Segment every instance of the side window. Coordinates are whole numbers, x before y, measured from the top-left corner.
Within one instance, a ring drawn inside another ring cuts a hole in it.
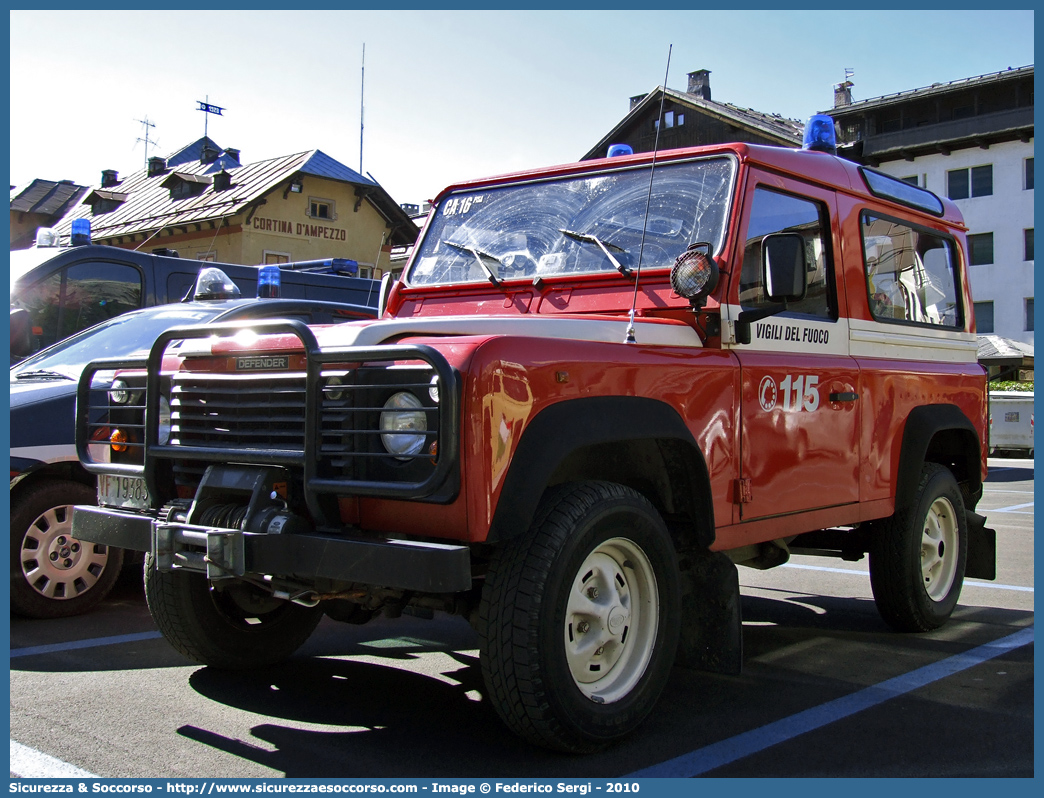
[[[964,326],[957,287],[957,261],[952,240],[935,233],[914,227],[895,220],[864,213],[862,219],[862,230],[865,264],[871,311],[875,319],[956,328]]]
[[[76,264],[67,269],[59,333],[59,340],[100,322],[140,307],[142,302],[142,279],[138,270],[130,265],[98,262]]]
[[[62,272],[57,272],[29,286],[11,298],[11,306],[26,309],[30,315],[33,338],[33,352],[56,343],[61,299]]]
[[[800,234],[805,242],[807,273],[806,296],[801,302],[788,304],[788,312],[823,318],[836,319],[837,315],[829,244],[827,214],[825,209],[820,203],[758,187],[755,191],[748,229],[740,282],[740,303],[744,309],[755,309],[769,305],[762,282],[762,240],[771,233],[788,232]]]

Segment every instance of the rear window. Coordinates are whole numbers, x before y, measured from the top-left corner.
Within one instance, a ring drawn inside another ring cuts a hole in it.
[[[861,225],[864,251],[864,259],[871,312],[876,320],[961,329],[964,324],[957,277],[958,263],[955,244],[951,238],[893,219],[864,212]]]

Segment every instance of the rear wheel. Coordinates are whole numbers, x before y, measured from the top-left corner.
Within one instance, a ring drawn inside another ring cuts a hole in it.
[[[203,574],[183,571],[157,571],[152,554],[147,554],[145,561],[145,589],[148,606],[158,627],[170,644],[182,654],[200,663],[222,669],[244,669],[270,665],[287,659],[306,641],[322,618],[321,607],[307,607],[272,597],[259,589],[244,583],[232,584],[219,591],[211,587]]]
[[[871,539],[870,562],[871,585],[879,612],[890,625],[901,631],[928,631],[942,626],[951,615],[957,603],[962,586],[967,556],[968,536],[964,502],[958,485],[949,469],[939,464],[929,463],[924,466],[915,495],[904,508],[898,508],[892,517],[878,526]]]
[[[49,480],[26,488],[13,504],[11,514],[11,608],[23,616],[35,618],[56,618],[80,614],[93,608],[110,592],[119,575],[123,559],[122,549],[81,541],[71,535],[73,506],[95,504],[95,491],[82,483],[70,480]]]
[[[570,752],[593,752],[628,734],[648,716],[667,681],[678,641],[680,606],[678,567],[669,535],[660,515],[638,492],[613,483],[587,482],[554,488],[545,498],[529,533],[502,546],[491,563],[480,607],[480,655],[486,687],[497,712],[513,731],[535,744]]]

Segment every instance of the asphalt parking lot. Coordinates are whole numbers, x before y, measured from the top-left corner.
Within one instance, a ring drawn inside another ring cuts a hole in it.
[[[762,572],[741,568],[745,642],[744,673],[733,678],[676,668],[658,709],[636,735],[606,752],[581,758],[552,754],[521,744],[500,725],[484,696],[473,631],[459,618],[381,620],[359,627],[324,621],[303,649],[285,665],[232,675],[189,663],[160,639],[146,609],[139,580],[128,574],[100,609],[82,617],[50,621],[11,620],[11,715],[12,775],[41,775],[47,767],[103,777],[245,778],[250,777],[550,777],[573,778],[636,776],[792,777],[913,776],[1033,776],[1033,462],[991,459],[991,474],[980,510],[998,532],[998,579],[991,583],[968,581],[951,623],[927,635],[896,635],[880,619],[873,604],[865,563],[795,557],[784,567]]]

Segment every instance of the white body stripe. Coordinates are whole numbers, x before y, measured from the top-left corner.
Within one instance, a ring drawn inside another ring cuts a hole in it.
[[[977,342],[974,334],[956,330],[843,318],[835,322],[804,317],[787,316],[780,314],[751,324],[751,344],[722,343],[724,348],[757,351],[810,354],[848,355],[859,358],[869,357],[938,362],[973,363],[977,361]],[[735,305],[724,305],[722,309],[723,319],[735,320],[743,308]]]
[[[922,360],[940,362],[973,363],[977,361],[977,343],[975,334],[949,329],[936,329],[850,319],[851,337],[851,354],[855,357],[877,357],[907,360]]]
[[[503,335],[616,343],[624,343],[628,324],[626,320],[581,319],[558,316],[449,316],[408,319],[383,320],[364,325],[340,325],[320,331],[320,342],[324,347],[353,346],[372,346],[380,344],[391,338],[406,335]],[[702,347],[702,342],[695,330],[687,325],[646,321],[635,319],[636,343],[643,345]]]

